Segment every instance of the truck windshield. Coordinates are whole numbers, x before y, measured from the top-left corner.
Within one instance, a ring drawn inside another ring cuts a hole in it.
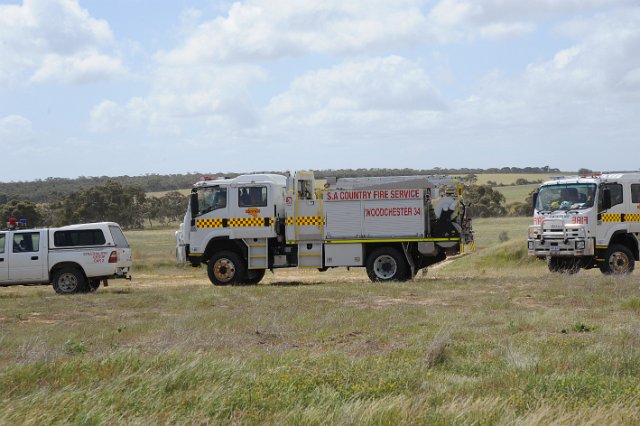
[[[550,185],[540,188],[536,204],[536,211],[578,210],[592,207],[594,202],[596,188],[596,184],[560,184],[556,185]]]

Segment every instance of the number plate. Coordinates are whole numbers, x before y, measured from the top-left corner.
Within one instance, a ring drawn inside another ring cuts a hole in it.
[[[551,246],[550,249],[551,252],[558,252],[560,251],[560,247],[558,246]]]

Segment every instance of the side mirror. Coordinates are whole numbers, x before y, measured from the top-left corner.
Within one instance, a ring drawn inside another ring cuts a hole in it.
[[[532,208],[534,212],[535,210],[535,206],[536,206],[539,193],[538,192],[534,192],[532,195]]]
[[[192,218],[196,217],[199,211],[198,196],[197,192],[192,192],[190,195],[190,209]]]
[[[611,190],[608,188],[604,188],[603,190],[602,205],[600,206],[600,210],[602,211],[610,209],[612,206]]]

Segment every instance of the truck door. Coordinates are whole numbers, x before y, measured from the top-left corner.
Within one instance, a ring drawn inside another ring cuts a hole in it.
[[[0,232],[0,283],[7,282],[8,280],[8,251],[6,247],[7,235],[8,234]]]
[[[8,271],[9,281],[27,283],[44,282],[48,281],[47,272],[46,242],[40,233],[45,231],[26,231],[24,232],[14,232],[9,243],[9,258]]]

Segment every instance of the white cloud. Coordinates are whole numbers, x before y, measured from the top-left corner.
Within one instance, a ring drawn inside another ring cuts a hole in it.
[[[43,82],[55,78],[67,82],[82,82],[90,80],[108,78],[121,75],[124,69],[120,59],[115,55],[103,51],[114,43],[114,37],[107,22],[92,17],[85,9],[81,8],[77,0],[24,0],[23,5],[0,5],[0,84],[21,81]]]
[[[348,2],[340,0],[328,0],[321,2],[313,0],[250,0],[234,3],[227,16],[207,21],[199,25],[180,47],[157,54],[160,62],[175,64],[200,63],[204,61],[242,61],[250,59],[275,58],[308,53],[345,53],[367,49],[388,47],[424,38],[429,32],[420,8],[425,1],[415,0]]]
[[[30,144],[34,139],[34,133],[32,123],[30,120],[22,116],[16,115],[11,115],[0,118],[0,147],[4,153],[17,149],[24,144]]]
[[[351,122],[355,126],[381,122],[381,118],[390,113],[403,115],[428,111],[435,112],[444,110],[446,106],[424,70],[410,61],[398,56],[392,56],[344,63],[329,69],[313,71],[306,74],[293,81],[288,91],[273,98],[268,107],[268,116],[291,122],[319,125]],[[384,120],[384,125],[389,125],[388,121]]]

